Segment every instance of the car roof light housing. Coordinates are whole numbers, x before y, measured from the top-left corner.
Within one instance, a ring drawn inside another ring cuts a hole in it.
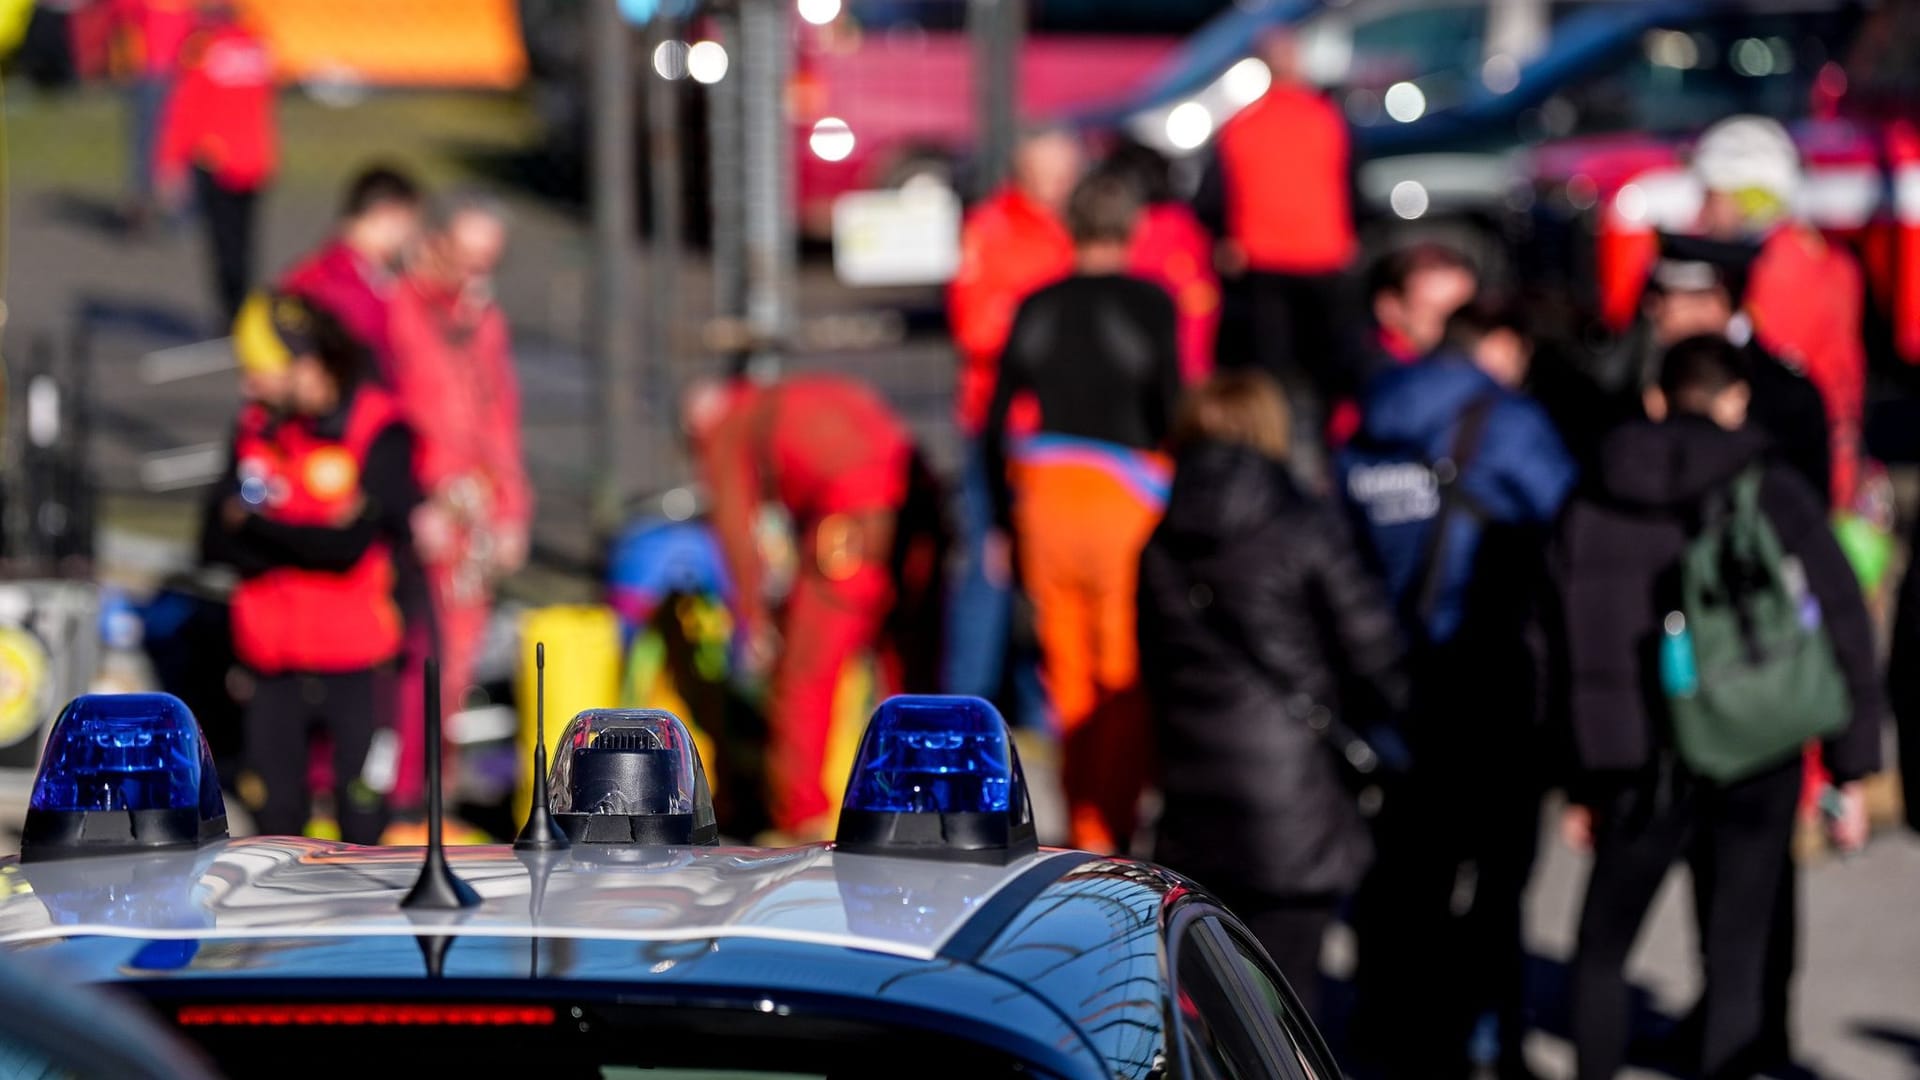
[[[709,785],[692,735],[680,718],[662,710],[596,709],[577,714],[562,733],[549,778],[549,809],[571,842],[591,844],[710,845],[717,842],[717,824]]]
[[[208,745],[194,715],[177,697],[159,693],[82,695],[69,703],[52,726],[33,788],[22,836],[22,861],[191,847],[227,836],[226,809]]]
[[[836,850],[852,854],[883,854],[939,860],[1004,864],[1038,849],[1031,803],[1012,735],[1000,713],[986,700],[964,696],[902,695],[883,702],[870,720],[851,773],[836,836]]]

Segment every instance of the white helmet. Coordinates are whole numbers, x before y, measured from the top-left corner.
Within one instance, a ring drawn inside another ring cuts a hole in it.
[[[1799,187],[1801,172],[1799,151],[1784,126],[1769,118],[1745,115],[1729,118],[1710,127],[1694,145],[1692,169],[1707,190],[1728,193],[1756,190],[1767,192],[1785,206],[1792,206]]]

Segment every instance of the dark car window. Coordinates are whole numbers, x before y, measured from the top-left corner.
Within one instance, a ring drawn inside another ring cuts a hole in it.
[[[1811,107],[1814,82],[1824,64],[1843,55],[1860,19],[1857,10],[1843,9],[1792,14],[1750,14],[1649,30],[1600,72],[1571,84],[1543,109],[1549,135],[1594,134],[1622,131],[1677,132],[1696,130],[1732,114],[1750,113],[1788,120],[1802,117]]]
[[[1187,923],[1175,941],[1176,1009],[1188,1074],[1195,1080],[1252,1080],[1275,1076],[1291,1080],[1320,1080],[1308,1066],[1309,1055],[1298,1049],[1283,1020],[1289,1013],[1288,999],[1248,946],[1241,945],[1218,917],[1209,915]]]

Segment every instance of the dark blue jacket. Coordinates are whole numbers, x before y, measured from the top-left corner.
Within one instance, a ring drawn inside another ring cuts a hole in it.
[[[1410,619],[1418,606],[1410,594],[1421,587],[1442,499],[1434,465],[1452,457],[1463,414],[1483,400],[1488,410],[1480,445],[1459,475],[1456,509],[1448,515],[1448,534],[1441,548],[1438,587],[1425,625],[1407,627],[1416,638],[1440,644],[1454,637],[1467,613],[1465,599],[1484,529],[1491,524],[1543,527],[1553,522],[1575,482],[1576,466],[1544,410],[1527,396],[1502,388],[1460,353],[1446,351],[1413,365],[1385,372],[1372,383],[1364,397],[1361,428],[1337,461],[1339,489],[1395,600]]]

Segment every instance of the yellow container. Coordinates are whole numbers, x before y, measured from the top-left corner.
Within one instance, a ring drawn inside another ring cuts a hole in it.
[[[531,806],[531,765],[536,725],[536,645],[546,644],[546,731],[550,758],[567,721],[586,709],[615,707],[620,704],[620,628],[614,612],[606,606],[562,605],[536,609],[527,613],[520,626],[521,656],[514,693],[520,714],[519,749],[524,771],[515,792],[514,819],[523,819]]]

